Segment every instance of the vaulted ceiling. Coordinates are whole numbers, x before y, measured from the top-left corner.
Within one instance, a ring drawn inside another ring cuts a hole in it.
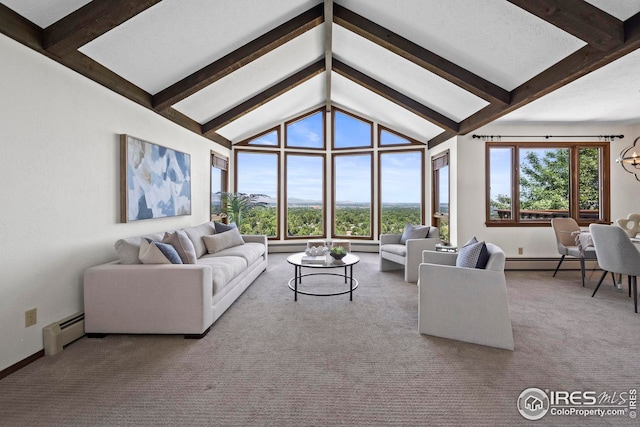
[[[365,116],[433,146],[459,134],[466,134],[490,122],[640,123],[640,0],[444,0],[161,0],[56,0],[0,0],[0,32],[196,133],[228,146],[313,108],[335,106]]]

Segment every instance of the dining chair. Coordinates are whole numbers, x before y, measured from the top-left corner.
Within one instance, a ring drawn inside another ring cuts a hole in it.
[[[570,256],[578,258],[580,262],[582,282],[582,286],[585,287],[585,259],[592,260],[598,259],[594,247],[588,247],[583,250],[576,244],[576,237],[571,233],[582,231],[574,218],[551,218],[551,225],[555,234],[558,251],[561,256],[560,260],[554,272],[553,276],[554,278],[566,256]]]
[[[629,276],[629,291],[633,293],[635,313],[638,313],[638,305],[637,278],[640,274],[640,252],[631,241],[624,229],[614,225],[591,224],[589,228],[593,241],[599,264],[603,271],[603,273],[591,297],[594,297],[608,272]]]

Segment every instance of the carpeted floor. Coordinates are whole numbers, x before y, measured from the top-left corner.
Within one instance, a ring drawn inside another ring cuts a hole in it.
[[[103,339],[81,339],[56,356],[44,357],[0,381],[0,426],[234,426],[330,426],[514,425],[638,425],[628,415],[613,417],[546,416],[538,421],[526,421],[516,409],[518,394],[530,387],[552,390],[607,392],[614,397],[640,387],[640,314],[635,313],[625,285],[621,294],[607,282],[594,298],[590,297],[600,272],[590,272],[586,289],[581,287],[578,271],[561,272],[553,279],[550,272],[506,272],[516,351],[512,352],[421,335],[417,331],[417,285],[403,283],[401,272],[379,273],[377,254],[360,253],[362,261],[353,268],[360,285],[350,303],[347,295],[328,297],[300,296],[297,303],[285,282],[293,275],[293,267],[286,263],[286,254],[270,254],[269,267],[213,327],[203,340],[186,340],[179,336],[108,336]]]

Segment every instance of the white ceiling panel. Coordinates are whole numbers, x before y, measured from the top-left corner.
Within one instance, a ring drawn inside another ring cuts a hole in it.
[[[397,105],[342,76],[332,72],[332,100],[335,104],[355,113],[360,114],[415,139],[425,142],[443,132],[443,129]]]
[[[640,11],[640,0],[586,0],[586,1],[611,15],[623,21],[628,19]]]
[[[338,25],[333,25],[333,50],[336,58],[388,86],[407,95],[413,99],[434,110],[458,122],[489,104],[482,99],[413,63],[370,41]]]
[[[325,97],[325,73],[322,73],[269,102],[252,111],[231,123],[219,129],[217,133],[235,143],[243,140],[272,127],[285,120],[324,103]]]
[[[499,122],[602,122],[634,124],[638,122],[638,115],[640,108],[640,51],[635,51],[612,63],[583,77],[569,85],[563,87],[497,120]]]
[[[263,91],[267,88],[289,76],[324,56],[324,32],[322,26],[318,26],[289,42],[283,45],[266,55],[261,57],[193,95],[174,105],[174,108],[202,124],[208,121],[236,105]]]
[[[227,54],[319,3],[317,0],[275,0],[265,1],[245,0],[223,1],[199,0],[164,0],[81,48],[80,51],[148,92],[154,94]]]
[[[40,27],[45,28],[56,22],[65,16],[73,12],[91,1],[92,0],[58,0],[54,1],[48,0],[2,0],[1,3],[26,18]]]
[[[512,90],[585,45],[585,43],[552,25],[503,0],[342,0],[340,4],[466,69],[507,90]]]

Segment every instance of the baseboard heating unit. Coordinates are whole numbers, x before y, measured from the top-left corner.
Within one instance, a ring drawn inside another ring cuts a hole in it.
[[[80,338],[85,335],[84,326],[84,312],[80,312],[59,321],[51,324],[43,328],[44,347],[45,355],[54,355],[62,351],[65,346]]]

